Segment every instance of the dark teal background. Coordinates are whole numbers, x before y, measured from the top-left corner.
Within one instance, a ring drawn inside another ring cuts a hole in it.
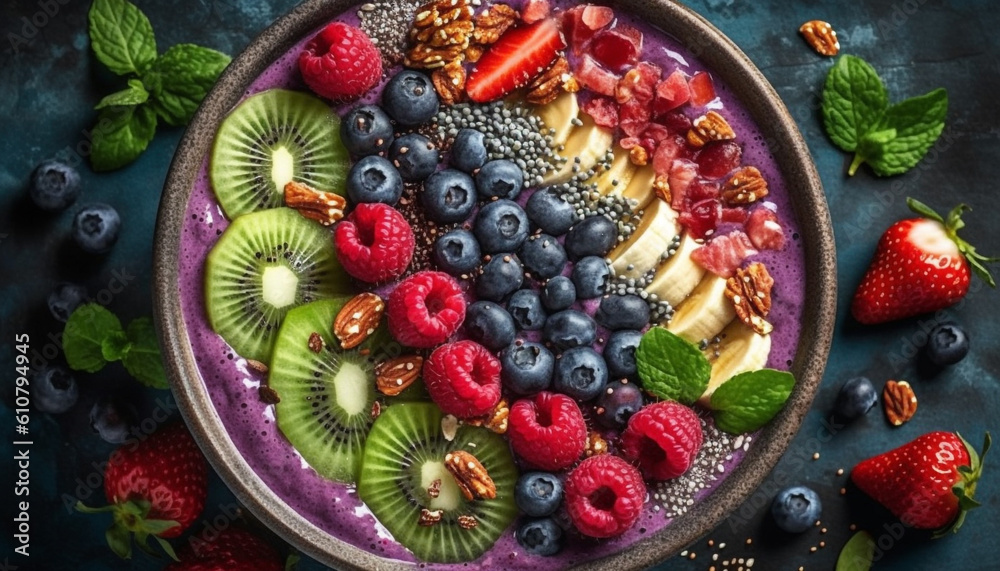
[[[985,506],[972,514],[960,534],[931,542],[924,534],[902,529],[887,513],[849,486],[846,497],[839,494],[851,467],[862,458],[890,449],[930,430],[957,430],[978,446],[985,430],[998,431],[1000,352],[1000,295],[976,282],[967,299],[943,314],[968,328],[973,350],[961,364],[943,371],[931,371],[915,356],[933,316],[864,328],[851,321],[846,308],[882,230],[907,214],[904,198],[911,195],[944,212],[960,200],[974,206],[962,235],[986,253],[999,254],[1000,105],[1000,16],[991,0],[950,1],[920,0],[834,2],[763,0],[703,0],[688,3],[735,41],[773,84],[801,128],[823,180],[837,236],[839,307],[834,343],[823,384],[797,438],[761,488],[714,531],[691,546],[697,558],[673,558],[657,570],[704,570],[730,559],[754,557],[754,569],[831,569],[853,523],[873,532],[881,547],[876,569],[996,569],[1000,459],[991,457],[977,496]],[[30,333],[34,363],[62,360],[56,343],[62,326],[49,315],[44,299],[59,280],[78,281],[125,320],[151,313],[151,250],[155,215],[164,178],[182,130],[162,127],[147,152],[131,166],[111,174],[95,174],[85,163],[94,104],[121,85],[92,57],[86,33],[87,1],[6,0],[0,8],[0,317],[0,457],[4,458],[0,502],[4,507],[0,569],[159,569],[164,563],[140,553],[130,562],[117,561],[103,542],[107,516],[84,516],[65,510],[62,496],[86,493],[111,450],[90,428],[86,415],[97,396],[112,391],[124,392],[144,414],[173,405],[168,391],[142,390],[116,364],[95,375],[77,374],[82,390],[78,406],[59,416],[31,411],[31,556],[28,560],[12,552],[13,463],[14,333]],[[865,167],[851,179],[845,175],[851,157],[833,147],[823,133],[818,113],[819,92],[832,60],[815,55],[796,33],[800,23],[814,18],[830,21],[838,32],[844,51],[870,61],[887,82],[893,102],[944,86],[950,99],[946,131],[926,159],[906,175],[880,180]],[[296,3],[291,0],[213,0],[162,2],[136,2],[150,16],[161,52],[175,43],[194,42],[236,55],[261,30]],[[828,413],[841,382],[857,374],[867,374],[879,387],[887,378],[910,379],[919,399],[919,410],[910,424],[891,429],[878,409],[847,427],[829,423]],[[25,192],[34,165],[53,156],[80,163],[84,195],[68,212],[48,216],[33,207]],[[803,482],[820,492],[824,505],[822,527],[793,537],[774,530],[764,508],[780,486]],[[69,238],[73,211],[89,201],[108,201],[123,215],[122,236],[112,252],[102,258],[82,255]],[[235,501],[214,475],[208,505],[194,532],[227,522]],[[99,490],[87,499],[93,506],[104,502]],[[303,569],[321,568],[306,560]]]

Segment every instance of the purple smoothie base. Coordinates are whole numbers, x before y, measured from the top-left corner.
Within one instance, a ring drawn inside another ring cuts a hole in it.
[[[261,480],[294,510],[326,533],[376,555],[407,562],[417,562],[410,552],[398,545],[359,499],[354,487],[327,481],[310,469],[278,430],[274,421],[274,407],[263,404],[256,393],[263,377],[251,369],[208,325],[204,304],[204,260],[228,223],[212,192],[208,178],[206,157],[189,199],[181,241],[179,283],[184,317],[197,365],[214,407],[232,442]],[[768,367],[787,370],[794,356],[799,336],[804,298],[804,254],[788,193],[778,168],[761,135],[730,90],[716,82],[716,92],[744,150],[742,163],[757,166],[768,180],[771,192],[768,199],[776,208],[786,236],[786,247],[782,252],[765,251],[751,258],[766,264],[775,280],[772,309],[769,317],[774,326]],[[520,569],[554,569],[596,559],[626,549],[634,542],[657,532],[672,521],[662,511],[654,511],[649,500],[637,525],[620,537],[609,540],[568,541],[555,558],[527,555],[515,540],[511,529],[486,553],[475,562],[482,567],[516,567]],[[690,74],[703,69],[694,58],[687,58],[688,67],[676,58],[685,51],[678,42],[666,38],[643,24],[623,17],[619,18],[643,30],[645,37],[644,59],[662,66],[665,76],[677,66]],[[306,90],[297,72],[296,57],[306,39],[272,64],[246,91],[246,96],[275,87]],[[736,449],[718,480],[696,496],[696,502],[709,495],[742,460],[745,452]],[[356,25],[357,16],[350,10],[338,19]],[[426,564],[427,568],[456,568],[464,565]]]

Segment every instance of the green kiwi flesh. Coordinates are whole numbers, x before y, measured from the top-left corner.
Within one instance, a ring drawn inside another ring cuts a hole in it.
[[[513,492],[518,473],[506,442],[502,437],[480,427],[460,425],[454,439],[449,441],[444,437],[441,426],[442,412],[432,403],[405,402],[392,404],[376,419],[367,440],[361,472],[358,482],[358,494],[383,526],[389,530],[394,539],[423,561],[446,563],[473,561],[492,546],[514,520],[518,511],[513,498]],[[496,485],[497,498],[468,501],[461,494],[453,477],[444,466],[445,454],[456,450],[467,450],[481,462]],[[422,508],[443,510],[442,520],[431,526],[418,526]],[[479,523],[473,529],[462,529],[457,520],[460,515],[473,515]],[[440,494],[432,499],[427,490],[435,479],[441,479]]]
[[[349,297],[343,297],[315,302],[290,310],[278,334],[269,371],[268,384],[279,396],[275,412],[278,428],[309,465],[325,478],[342,482],[355,482],[360,470],[365,439],[373,423],[372,408],[376,396],[373,361],[356,350],[342,351],[332,333],[332,322]],[[318,353],[309,348],[309,338],[316,332],[323,338],[324,346]]]
[[[351,291],[350,279],[339,264],[329,230],[288,208],[278,208],[243,215],[234,220],[215,244],[207,257],[205,267],[206,309],[211,327],[227,341],[240,356],[264,362],[269,361],[274,340],[285,314],[293,307]]]
[[[254,95],[241,102],[223,121],[216,135],[210,161],[210,181],[217,198],[229,219],[248,212],[282,206],[285,184],[293,180],[323,191],[331,191],[342,195],[346,192],[345,183],[349,165],[349,156],[339,137],[340,118],[326,103],[310,94],[280,89],[271,89]]]

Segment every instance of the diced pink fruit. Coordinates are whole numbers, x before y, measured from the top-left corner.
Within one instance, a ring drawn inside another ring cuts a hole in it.
[[[721,202],[717,199],[710,198],[696,202],[686,211],[681,212],[678,218],[679,222],[683,225],[694,238],[705,238],[714,232],[721,217]]]
[[[714,141],[705,145],[695,159],[703,176],[713,179],[720,178],[739,167],[742,157],[742,148],[733,141]]]
[[[582,110],[593,119],[596,124],[606,128],[613,129],[619,124],[619,111],[618,104],[611,97],[595,96],[585,101],[581,105]]]
[[[599,94],[611,97],[615,96],[615,90],[620,78],[615,74],[602,67],[597,61],[588,54],[584,54],[577,63],[574,73],[581,86],[591,90]]]
[[[562,19],[564,33],[574,54],[581,55],[590,39],[598,32],[610,24],[614,18],[614,11],[609,7],[586,4],[588,5],[577,6],[565,12]]]
[[[675,109],[688,102],[692,96],[686,76],[680,70],[676,70],[657,84],[655,90],[654,111],[658,114],[666,113]]]
[[[693,260],[707,270],[721,277],[728,278],[732,276],[746,258],[757,253],[747,235],[741,231],[737,230],[728,234],[716,236],[705,245],[694,250],[690,255]]]
[[[721,188],[721,184],[718,182],[706,180],[702,178],[696,178],[688,185],[686,198],[689,203],[695,203],[707,199],[715,199],[719,197]]]
[[[621,105],[619,115],[622,131],[628,136],[637,137],[643,134],[649,124],[650,114],[650,110],[647,104],[632,98]]]
[[[681,112],[671,112],[657,117],[657,121],[669,129],[674,133],[685,136],[692,126],[692,120]]]
[[[673,162],[679,158],[686,158],[686,143],[684,138],[679,135],[670,135],[668,131],[668,136],[659,141],[653,159],[653,168],[658,174],[669,175]],[[654,123],[649,126],[646,132],[649,133],[655,126],[666,131],[666,128]]]
[[[782,250],[785,243],[783,229],[774,212],[767,207],[759,206],[751,212],[746,223],[746,230],[753,245],[760,250]]]
[[[621,71],[627,67],[636,65],[642,50],[643,35],[638,29],[624,24],[620,24],[613,28],[602,30],[595,35],[589,46],[589,51],[594,58],[613,71]]]
[[[548,0],[527,0],[521,12],[521,18],[526,24],[530,24],[548,17],[551,11],[551,6]]]
[[[625,150],[629,150],[636,146],[641,145],[640,139],[636,137],[623,137],[619,142],[619,146]]]
[[[657,123],[650,123],[643,133],[643,137],[651,138],[658,143],[662,141],[671,135],[670,131],[665,127]]]
[[[620,80],[616,89],[616,99],[620,104],[632,99],[635,99],[647,104],[651,102],[655,93],[655,86],[662,73],[660,67],[648,62],[641,62],[633,68],[628,70]]]
[[[689,85],[691,96],[691,104],[698,107],[704,106],[716,98],[714,84],[710,75],[708,72],[696,72],[689,81]]]
[[[749,211],[742,207],[723,207],[722,211],[721,220],[723,222],[729,223],[744,224],[747,220],[749,216]]]
[[[687,188],[692,180],[698,175],[698,169],[697,164],[689,160],[681,159],[677,159],[671,165],[668,175],[668,182],[670,187],[672,198],[671,204],[675,211],[679,211],[683,210]]]

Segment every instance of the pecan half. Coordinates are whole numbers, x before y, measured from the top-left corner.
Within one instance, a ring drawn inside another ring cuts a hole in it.
[[[385,310],[385,303],[377,294],[366,292],[356,296],[347,302],[338,313],[333,324],[333,333],[340,343],[342,349],[350,349],[358,346],[373,333],[378,326]]]
[[[887,380],[883,392],[883,401],[886,418],[893,426],[899,426],[911,419],[917,410],[917,397],[907,381]]]
[[[435,70],[431,75],[432,82],[442,102],[446,105],[452,105],[462,101],[464,97],[466,80],[466,73],[461,60],[457,60]]]
[[[417,355],[408,355],[399,357],[380,363],[375,367],[376,387],[381,393],[390,396],[396,396],[411,385],[419,377],[424,358]]]
[[[710,111],[703,115],[697,118],[693,121],[692,126],[687,135],[687,139],[690,144],[696,147],[701,147],[711,141],[731,140],[735,138],[735,132],[724,117],[714,111]]]
[[[804,37],[805,41],[818,53],[825,56],[834,56],[839,53],[840,45],[836,33],[830,24],[824,21],[818,20],[814,20],[803,23],[799,30],[800,34]]]
[[[744,268],[737,269],[735,275],[727,280],[725,295],[730,300],[734,307],[738,318],[745,324],[761,335],[767,335],[773,330],[773,326],[765,319],[771,307],[771,291],[774,281],[764,264],[759,262],[755,262]]]
[[[347,203],[343,197],[335,193],[317,190],[305,184],[294,181],[286,183],[284,190],[284,200],[286,205],[298,211],[302,216],[317,221],[324,226],[328,226],[343,218]]]
[[[743,205],[750,204],[768,195],[769,191],[767,183],[758,169],[752,166],[748,166],[740,169],[727,180],[722,189],[722,197],[729,205]]]
[[[496,486],[483,465],[471,453],[461,450],[448,453],[445,457],[445,466],[453,476],[464,497],[469,501],[481,498],[492,499],[496,497]]]
[[[475,28],[472,35],[472,40],[477,44],[484,46],[492,45],[511,27],[516,24],[520,17],[518,11],[505,4],[494,4],[479,14],[475,19]]]
[[[551,66],[528,84],[526,98],[527,102],[538,105],[543,105],[556,99],[563,91],[567,91],[567,86],[572,78],[568,61],[563,57],[558,57]]]
[[[441,521],[443,514],[443,510],[430,510],[422,507],[417,525],[427,527],[435,525]]]
[[[507,430],[508,426],[509,407],[507,399],[501,398],[498,403],[490,413],[483,417],[463,420],[463,424],[475,426],[482,426],[495,433],[500,434],[505,434]]]
[[[458,525],[463,529],[469,530],[474,528],[478,526],[478,520],[472,515],[466,514],[458,516],[457,521]]]

